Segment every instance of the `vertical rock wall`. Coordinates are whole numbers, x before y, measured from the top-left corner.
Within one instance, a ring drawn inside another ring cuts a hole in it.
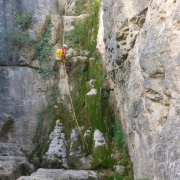
[[[0,120],[1,134],[0,141],[7,143],[12,143],[17,145],[27,152],[31,152],[33,149],[32,139],[36,131],[37,123],[36,116],[37,110],[41,108],[42,105],[47,103],[48,99],[48,96],[50,96],[52,86],[54,82],[51,80],[43,80],[39,74],[37,74],[36,70],[26,67],[0,67],[0,100],[1,104],[0,105]]]
[[[51,37],[50,44],[55,45],[60,37],[62,27],[62,23],[60,18],[60,14],[58,14],[58,7],[64,6],[63,2],[58,5],[58,1],[44,0],[33,1],[23,0],[12,1],[0,0],[0,43],[4,45],[0,45],[0,92],[1,90],[0,99],[0,125],[1,141],[6,142],[14,143],[29,153],[31,152],[33,148],[32,139],[36,130],[37,125],[36,118],[36,113],[40,108],[42,104],[47,104],[50,96],[51,96],[51,91],[54,84],[54,79],[50,78],[45,80],[41,76],[35,69],[31,68],[32,66],[35,68],[39,66],[34,56],[35,52],[34,47],[21,47],[21,49],[14,46],[12,51],[16,53],[16,55],[11,57],[7,54],[10,43],[6,38],[5,34],[9,29],[16,30],[18,25],[15,21],[14,11],[17,11],[21,15],[31,12],[32,14],[32,22],[29,31],[33,38],[33,32],[37,32],[39,36],[43,36],[46,27],[47,15],[51,16],[51,20],[53,25],[51,33]],[[49,69],[51,69],[54,62],[55,61],[49,57]]]
[[[12,46],[12,42],[6,38],[6,32],[11,29],[13,37],[13,32],[17,31],[18,27],[14,13],[16,10],[20,16],[25,15],[29,12],[32,13],[32,22],[28,31],[32,39],[36,38],[36,36],[43,37],[47,24],[47,16],[51,16],[51,23],[54,25],[51,30],[51,35],[50,44],[53,46],[59,46],[57,42],[63,38],[61,37],[62,27],[61,14],[60,9],[64,8],[65,0],[60,2],[55,0],[9,0],[0,0],[0,57],[0,160],[0,179],[16,179],[23,174],[26,175],[30,174],[34,169],[33,165],[30,164],[25,156],[30,155],[35,148],[33,141],[38,125],[37,118],[37,112],[41,110],[43,105],[47,105],[52,96],[52,91],[55,84],[58,84],[53,76],[49,76],[49,78],[43,78],[42,73],[38,73],[36,68],[40,68],[38,61],[35,57],[35,46],[27,47]],[[49,65],[46,70],[51,70],[55,60],[49,57]],[[12,55],[8,54],[11,50]]]
[[[117,102],[117,110],[119,113],[119,120],[122,121],[127,134],[127,139],[134,168],[135,179],[152,179],[156,180],[167,179],[179,179],[180,175],[179,171],[180,161],[179,142],[180,138],[179,93],[180,89],[179,84],[180,77],[179,72],[180,68],[179,61],[179,46],[180,42],[179,38],[180,30],[179,18],[180,14],[179,12],[180,2],[173,0],[119,0],[103,0],[104,41],[106,51],[104,61],[106,65],[110,78],[113,82],[115,87],[114,89]]]
[[[32,34],[35,30],[41,35],[42,35],[44,31],[45,27],[46,16],[52,14],[56,14],[56,16],[58,16],[57,11],[58,6],[57,5],[57,1],[55,0],[38,0],[36,1],[20,0],[13,1],[13,0],[8,1],[4,0],[0,0],[0,17],[1,21],[0,26],[0,43],[4,45],[0,47],[0,64],[7,65],[12,64],[12,60],[7,59],[7,54],[6,54],[9,47],[9,43],[6,38],[5,34],[9,28],[13,30],[17,29],[17,28],[14,15],[14,11],[18,11],[20,15],[28,13],[28,12],[33,13],[32,22]],[[59,25],[59,22],[55,23]]]

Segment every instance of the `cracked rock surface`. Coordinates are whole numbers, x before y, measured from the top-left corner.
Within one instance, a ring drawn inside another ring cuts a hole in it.
[[[109,77],[114,88],[110,93],[114,93],[117,104],[117,113],[121,120],[124,128],[127,134],[127,138],[131,157],[133,163],[135,179],[152,179],[156,180],[165,179],[180,179],[179,167],[180,165],[180,153],[179,149],[180,133],[180,115],[179,117],[180,84],[179,43],[180,45],[179,36],[180,31],[179,26],[179,20],[180,14],[179,12],[180,2],[172,0],[162,0],[158,1],[154,0],[103,0],[102,6],[103,14],[103,25],[100,27],[104,29],[104,34],[103,39],[105,48],[104,63],[107,69]],[[103,45],[103,41],[99,42],[101,48]]]

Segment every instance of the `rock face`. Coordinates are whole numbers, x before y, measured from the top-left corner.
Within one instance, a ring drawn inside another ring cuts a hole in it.
[[[87,179],[97,180],[98,178],[96,173],[92,171],[88,171],[80,170],[82,171],[70,170],[64,170],[58,169],[60,170],[52,169],[48,169],[50,170],[44,169],[39,169],[38,171],[34,173],[29,177],[24,177],[24,176],[19,178],[18,180],[34,180],[32,179],[41,180],[70,180],[68,179],[77,180],[89,180]]]
[[[1,170],[0,174],[1,180],[11,179],[15,179],[20,176],[23,175],[27,175],[31,174],[34,170],[34,166],[27,161],[29,160],[25,157],[21,157],[9,156],[8,157],[0,156],[0,168]]]
[[[169,0],[152,1],[148,0],[103,0],[104,41],[106,51],[104,61],[110,77],[114,84],[114,91],[117,102],[117,112],[123,123],[126,133],[131,157],[133,162],[135,179],[152,179],[156,180],[165,179],[180,179],[179,167],[180,165],[180,153],[179,149],[180,131],[179,105],[180,77],[179,72],[180,68],[179,61],[179,34],[180,32],[178,19],[180,15],[179,10],[180,5],[179,1]]]
[[[47,98],[51,92],[51,88],[54,82],[50,80],[43,80],[41,76],[37,74],[36,70],[26,67],[0,67],[0,103],[1,101],[0,108],[1,111],[0,116],[0,120],[1,118],[0,125],[1,129],[0,130],[1,137],[0,138],[2,142],[5,142],[18,144],[19,148],[21,148],[28,153],[32,151],[33,149],[32,139],[36,130],[37,123],[35,119],[36,114],[36,110],[39,109],[42,104],[47,102]]]
[[[44,1],[45,0],[31,1],[26,0],[20,1],[12,1],[0,0],[0,45],[0,111],[0,142],[2,143],[0,146],[0,179],[15,179],[22,175],[29,175],[34,170],[34,166],[30,164],[26,156],[31,154],[35,147],[32,141],[35,134],[38,123],[37,122],[36,114],[43,104],[47,104],[51,96],[53,86],[55,83],[54,78],[44,79],[40,73],[35,68],[40,66],[34,58],[35,51],[34,47],[19,47],[12,46],[12,42],[7,41],[6,34],[7,30],[12,30],[14,36],[16,36],[16,31],[18,27],[14,13],[16,11],[21,15],[31,12],[32,14],[32,22],[29,30],[30,36],[33,40],[36,31],[39,37],[42,37],[47,25],[47,15],[51,16],[51,20],[54,25],[52,28],[50,41],[51,45],[55,45],[60,37],[59,34],[61,31],[61,21],[60,16],[57,12],[57,4],[56,0],[50,1],[52,0]],[[50,63],[50,69],[53,63],[49,57]],[[13,47],[13,49],[9,48]]]
[[[18,146],[14,143],[0,143],[0,178],[1,180],[10,179],[15,179],[20,176],[23,175],[28,175],[34,171],[34,166],[28,162],[28,159],[26,158],[24,153],[20,151]]]
[[[14,1],[12,0],[8,1],[4,0],[0,0],[0,17],[1,21],[0,28],[0,43],[4,45],[0,47],[0,55],[1,53],[0,60],[0,64],[6,65],[11,64],[13,64],[12,60],[8,60],[7,58],[7,54],[6,50],[8,49],[9,43],[6,39],[5,32],[9,29],[13,29],[14,32],[15,30],[15,24],[16,24],[14,15],[14,11],[18,11],[20,15],[25,14],[29,12],[33,13],[32,20],[32,29],[34,30],[36,29],[38,33],[43,34],[45,27],[46,16],[50,14],[50,12],[52,12],[51,14],[56,14],[56,16],[59,16],[57,12],[57,9],[56,0],[46,0],[30,1],[26,0]],[[60,18],[59,21],[57,21],[56,25],[60,23]],[[58,5],[61,6],[61,5],[62,4]]]
[[[67,151],[66,153],[67,147],[67,142],[65,138],[65,134],[63,132],[63,127],[61,122],[60,124],[60,120],[57,120],[56,123],[56,127],[55,125],[54,130],[50,135],[50,143],[49,148],[45,155],[44,160],[45,158],[44,166],[45,168],[48,164],[50,169],[51,168],[56,167],[56,168],[61,167],[68,168],[67,159]]]
[[[37,74],[36,70],[26,67],[0,67],[0,112],[0,141],[2,142],[0,146],[0,163],[1,169],[0,178],[5,179],[8,177],[10,179],[15,179],[23,174],[26,175],[30,174],[34,169],[33,165],[31,165],[25,155],[29,154],[33,151],[34,147],[32,140],[36,131],[37,124],[36,117],[36,113],[43,103],[47,103],[49,94],[50,95],[53,83],[52,79],[45,82],[39,74]]]
[[[148,179],[159,180],[163,179],[174,180],[180,179],[180,150],[180,119],[179,115],[180,111],[179,101],[180,97],[179,52],[179,36],[180,32],[179,23],[179,12],[180,2],[173,0],[102,0],[102,15],[100,25],[98,47],[107,70],[110,83],[110,97],[116,97],[116,121],[121,121],[126,132],[130,155],[133,162],[135,179]],[[62,41],[62,23],[61,16],[64,12],[65,1],[57,0],[18,0],[14,1],[0,0],[0,45],[0,64],[0,161],[0,179],[16,179],[22,175],[29,175],[34,169],[33,165],[29,163],[26,157],[34,150],[35,146],[32,142],[37,127],[36,114],[42,104],[48,104],[49,99],[52,95],[52,88],[55,83],[54,78],[43,79],[35,68],[40,66],[34,58],[35,49],[23,47],[14,52],[11,58],[6,57],[9,44],[4,34],[8,28],[16,30],[17,26],[13,13],[14,9],[21,14],[33,11],[32,22],[29,30],[31,37],[36,39],[34,30],[38,31],[39,37],[43,35],[47,22],[47,15],[50,15],[53,24],[50,43],[55,48],[59,47],[58,40]],[[108,150],[105,139],[99,130],[91,131],[75,125],[69,131],[69,141],[66,141],[66,135],[64,131],[64,126],[58,118],[50,136],[49,145],[44,157],[44,162],[48,168],[53,168],[54,164],[58,163],[58,168],[63,168],[90,169],[94,167],[91,166],[94,156],[99,160],[92,165],[96,168],[101,165],[106,156]],[[59,179],[59,175],[63,179],[98,179],[96,173],[92,171],[73,171],[40,169],[29,177],[22,177],[18,179]],[[64,101],[69,91],[75,87],[73,79],[69,79],[72,86],[68,86],[62,64],[59,69],[59,78],[56,84],[61,92],[61,97]],[[85,62],[89,57],[88,51],[78,54],[69,49],[74,69],[79,65],[84,72],[87,68]],[[94,148],[89,156],[84,155],[78,128],[82,130],[84,138],[89,138],[89,134],[94,133]],[[69,33],[74,27],[75,23],[88,15],[75,16],[64,16],[65,31]],[[68,0],[67,14],[71,15],[75,14],[75,0]],[[88,95],[95,96],[96,92],[91,81],[89,83],[92,88]],[[116,172],[120,173],[124,171],[124,166],[115,166]],[[54,63],[50,61],[50,69]],[[69,104],[69,112],[72,110]],[[100,156],[104,152],[104,156]]]

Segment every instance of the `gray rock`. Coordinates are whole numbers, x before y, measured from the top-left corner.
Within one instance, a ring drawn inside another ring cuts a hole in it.
[[[101,133],[97,128],[94,132],[94,148],[96,148],[100,146],[107,146],[106,140],[105,139],[103,133]]]
[[[47,98],[51,92],[51,88],[54,82],[51,80],[44,81],[41,77],[36,70],[30,68],[22,67],[0,67],[0,103],[0,112],[1,110],[0,119],[1,119],[0,124],[0,140],[7,143],[13,143],[27,153],[31,153],[34,148],[34,144],[32,142],[36,129],[37,124],[36,119],[36,112],[41,108],[41,104],[47,102]],[[11,152],[8,153],[12,154],[12,150]]]
[[[180,77],[179,56],[179,20],[180,15],[179,10],[180,4],[176,1],[169,3],[164,0],[157,1],[137,0],[128,0],[124,1],[118,0],[111,0],[113,1],[103,0],[103,25],[100,30],[104,29],[104,49],[105,53],[102,57],[110,78],[110,81],[114,83],[114,95],[117,102],[116,108],[119,113],[117,120],[121,119],[125,131],[127,135],[127,140],[134,169],[135,180],[142,179],[152,179],[156,180],[163,179],[180,179],[179,167],[180,165],[179,142],[179,123],[180,119],[179,114],[179,95],[180,85],[179,81]],[[101,48],[103,43],[101,39]]]
[[[0,156],[0,179],[4,180],[8,178],[9,179],[15,179],[22,175],[28,175],[32,173],[34,169],[34,166],[28,162],[28,159],[24,157],[12,156]]]
[[[56,123],[56,127],[55,125],[54,130],[50,135],[50,143],[48,151],[45,154],[43,158],[43,167],[54,168],[52,167],[61,168],[68,168],[67,157],[67,142],[65,138],[65,134],[63,132],[63,128],[64,128],[60,120],[57,120]]]
[[[0,156],[14,156],[25,157],[25,155],[20,149],[17,144],[7,143],[0,143]]]
[[[28,180],[28,178],[30,178],[30,180],[34,178],[36,178],[40,180],[41,177],[41,179],[54,180],[86,180],[90,179],[93,180],[97,180],[97,174],[93,171],[76,170],[72,170],[54,169],[38,169],[38,171],[30,175],[32,176],[28,177],[21,177],[18,179],[16,180]]]
[[[71,135],[70,144],[70,148],[68,160],[69,164],[71,168],[81,169],[82,167],[83,161],[81,161],[82,157],[84,157],[83,150],[83,146],[80,131],[79,133],[79,128],[77,127],[73,129],[72,128]]]
[[[9,59],[9,56],[10,52],[6,50],[11,46],[10,42],[6,40],[5,32],[9,29],[13,29],[14,30],[17,26],[13,12],[18,11],[20,15],[25,14],[29,12],[33,12],[32,23],[32,29],[37,31],[41,37],[45,29],[46,23],[46,15],[50,15],[50,11],[57,16],[59,16],[57,13],[57,9],[56,0],[49,0],[45,1],[37,0],[39,1],[34,0],[30,1],[26,0],[21,1],[21,3],[11,0],[10,1],[0,0],[0,17],[1,21],[0,28],[0,44],[3,44],[3,46],[0,46],[0,55],[1,53],[0,60],[0,64],[3,65],[10,65],[14,64],[15,65],[19,64],[18,59],[21,56],[16,53],[18,52],[14,52],[13,59]],[[56,27],[53,28],[52,37],[51,43],[52,42],[53,43],[58,39],[58,35],[56,40],[52,39],[54,38],[55,31],[59,31],[60,25],[61,27],[61,23],[60,21],[56,21]],[[52,19],[54,19],[54,17],[52,14]]]

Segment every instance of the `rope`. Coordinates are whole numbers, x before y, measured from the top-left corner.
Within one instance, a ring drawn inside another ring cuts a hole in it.
[[[67,10],[67,0],[66,0],[65,7],[65,12],[64,16],[66,16]],[[64,43],[65,31],[65,29],[63,32],[63,45]],[[64,29],[64,27],[62,28]],[[64,25],[64,22],[63,23]]]
[[[68,81],[68,76],[66,71],[65,62],[64,64],[64,68],[66,80],[68,87],[68,93],[72,109],[73,115],[73,120],[75,120],[77,126],[80,134],[84,149],[85,149],[85,145],[88,150],[88,146],[86,142],[79,126],[78,121],[76,116],[74,107],[72,99],[70,92],[70,89]],[[66,0],[65,9],[65,15],[66,17],[67,5],[67,0]],[[64,45],[65,30],[63,32],[63,43]]]
[[[75,120],[77,126],[81,137],[84,149],[85,149],[85,145],[88,150],[88,146],[81,131],[78,121],[76,116],[74,107],[72,99],[70,92],[70,86],[69,88],[68,78],[65,66],[65,62],[64,65],[64,69],[67,83],[68,87],[68,93],[71,105],[73,114],[73,120]]]

